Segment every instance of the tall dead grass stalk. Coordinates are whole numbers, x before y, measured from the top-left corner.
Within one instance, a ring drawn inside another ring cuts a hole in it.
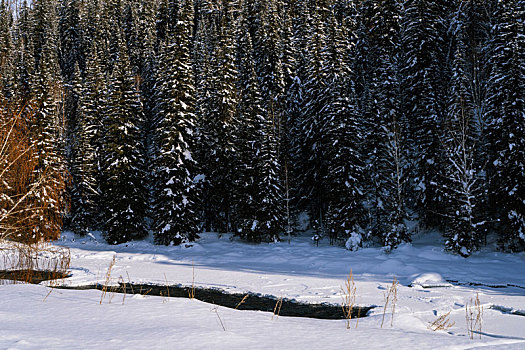
[[[116,255],[114,255],[112,260],[110,263],[105,276],[105,280],[102,288],[102,292],[100,302],[101,305],[108,291],[108,287],[110,283],[112,270],[116,262]]]
[[[469,302],[467,302],[465,306],[466,316],[467,329],[470,339],[474,339],[474,333],[477,332],[481,340],[482,330],[483,313],[484,309],[480,302],[479,295],[480,294],[476,293],[476,299],[471,298]]]
[[[343,287],[341,287],[342,305],[341,304],[343,313],[346,323],[346,328],[349,329],[351,328],[351,324],[352,314],[354,307],[356,303],[356,294],[357,288],[353,277],[353,273],[352,269],[351,269],[346,279]],[[358,324],[358,320],[356,323],[356,329]]]
[[[189,299],[193,300],[195,297],[195,267],[193,259],[192,262],[192,284],[190,289],[188,292]]]
[[[272,318],[273,321],[274,317],[276,319],[278,318],[281,310],[283,298],[282,295],[277,301],[274,307]]]
[[[381,325],[381,329],[383,327],[386,313],[389,305],[390,305],[391,311],[391,328],[393,325],[393,321],[396,307],[398,299],[397,294],[398,296],[398,289],[399,283],[396,277],[395,276],[392,283],[393,284],[388,287],[386,292],[384,292],[384,298],[385,302],[382,319]]]

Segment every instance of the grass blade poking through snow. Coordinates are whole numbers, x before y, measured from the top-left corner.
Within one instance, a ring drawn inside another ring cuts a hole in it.
[[[482,329],[483,309],[481,305],[479,298],[479,294],[477,292],[475,300],[471,298],[469,302],[467,302],[465,306],[466,316],[467,329],[470,339],[474,339],[474,333],[477,332],[481,340]]]
[[[429,322],[428,328],[434,331],[438,331],[441,330],[446,331],[455,325],[455,322],[450,320],[450,315],[451,311],[449,311],[449,312],[438,317],[434,322],[430,323]]]
[[[217,317],[221,327],[222,327],[223,331],[226,331],[226,329],[222,319],[219,314],[218,310],[219,306],[217,305],[212,309],[213,313],[214,311]]]
[[[384,306],[383,315],[381,325],[381,329],[383,326],[385,317],[388,306],[390,303],[391,309],[391,327],[393,326],[393,322],[395,310],[397,302],[397,291],[399,283],[396,277],[395,276],[391,286],[388,287],[386,292],[384,294],[385,305]]]
[[[239,303],[235,306],[235,310],[237,310],[241,304],[242,305],[245,302],[248,297],[248,294],[246,294]]]
[[[279,316],[282,305],[283,297],[281,296],[277,301],[274,308],[272,318],[273,321],[274,317],[277,319]]]
[[[353,271],[351,270],[347,277],[345,283],[344,287],[341,288],[342,294],[342,309],[344,317],[346,321],[346,328],[350,330],[350,323],[352,316],[352,312],[355,305],[356,299],[356,292],[357,288],[353,276]],[[356,329],[358,324],[356,323]]]
[[[188,292],[189,299],[193,300],[195,297],[195,266],[193,260],[192,263],[192,284],[191,288]]]
[[[102,288],[102,292],[100,302],[101,305],[103,301],[103,300],[106,295],[108,290],[108,286],[111,280],[111,273],[116,261],[116,255],[114,255],[112,261],[111,261],[105,276],[105,280],[104,284]]]

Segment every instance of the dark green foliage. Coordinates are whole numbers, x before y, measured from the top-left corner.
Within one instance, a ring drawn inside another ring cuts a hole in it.
[[[70,170],[71,228],[80,235],[102,225],[110,244],[143,238],[151,227],[157,244],[178,244],[195,240],[201,226],[208,231],[233,232],[244,239],[256,242],[276,240],[295,231],[294,222],[305,212],[316,235],[329,235],[332,244],[351,237],[349,248],[376,242],[388,251],[411,239],[408,221],[420,221],[412,226],[444,230],[447,250],[467,256],[481,247],[493,229],[503,249],[525,249],[525,176],[524,57],[523,0],[424,0],[345,1],[273,0],[151,0],[46,0],[22,1],[16,15],[5,0],[0,1],[0,96],[22,104],[36,99],[30,137],[38,143],[36,174],[62,174],[51,179],[49,186],[62,190],[67,161]],[[65,214],[65,195],[53,197],[43,216],[59,218]]]
[[[403,63],[400,71],[403,77],[403,109],[408,121],[408,137],[410,149],[411,175],[410,175],[415,197],[416,210],[419,214],[421,224],[430,227],[440,224],[440,216],[436,214],[439,208],[440,200],[438,192],[437,179],[441,166],[439,137],[445,110],[445,100],[441,97],[446,96],[448,39],[447,34],[450,1],[445,0],[431,1],[410,0],[403,3],[404,11],[401,17],[401,47],[403,51]]]
[[[222,18],[219,40],[210,55],[210,64],[208,72],[209,80],[204,88],[203,98],[200,103],[204,104],[201,125],[202,138],[201,145],[203,151],[200,158],[203,166],[204,184],[203,202],[205,226],[207,230],[215,230],[221,232],[232,231],[232,214],[231,210],[232,204],[233,178],[235,155],[235,135],[238,124],[236,120],[238,100],[237,84],[238,72],[234,64],[235,60],[233,14],[230,1],[224,1],[225,11]]]
[[[136,239],[144,238],[147,234],[145,220],[148,199],[145,191],[146,177],[144,166],[145,153],[143,135],[141,131],[144,120],[142,105],[135,81],[131,72],[126,45],[120,32],[117,36],[119,54],[109,84],[109,91],[103,124],[104,132],[102,143],[102,196],[105,221],[104,226],[104,235],[109,244],[117,244]]]
[[[198,228],[196,205],[198,193],[194,181],[196,174],[196,166],[194,158],[196,118],[195,113],[195,89],[193,81],[193,72],[190,59],[190,41],[192,32],[193,4],[189,0],[184,2],[177,24],[173,31],[169,30],[166,37],[167,42],[161,49],[161,57],[156,88],[158,103],[156,110],[158,114],[158,121],[155,132],[155,188],[153,222],[155,241],[160,244],[175,245],[186,242],[193,241],[197,238]]]
[[[513,250],[525,250],[525,113],[525,26],[523,20],[525,13],[525,1],[508,0],[499,2],[495,16],[495,23],[492,42],[490,48],[492,73],[489,83],[488,101],[490,152],[491,157],[489,162],[490,190],[493,204],[497,211],[500,222],[498,230],[501,234],[500,239],[501,245]]]
[[[100,224],[96,222],[100,219],[99,212],[102,208],[100,204],[101,195],[100,190],[100,161],[102,122],[106,103],[105,96],[106,82],[102,73],[96,47],[94,47],[86,64],[86,70],[85,77],[80,87],[75,83],[76,94],[79,94],[77,128],[74,132],[75,142],[72,146],[72,152],[73,160],[71,168],[72,180],[71,207],[71,226],[74,232],[85,235],[90,229],[99,228]]]

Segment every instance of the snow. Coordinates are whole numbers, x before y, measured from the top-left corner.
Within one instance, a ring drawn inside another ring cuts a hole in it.
[[[352,232],[350,236],[345,243],[345,248],[349,250],[354,251],[358,249],[362,242],[362,236],[358,233]]]
[[[71,248],[71,276],[61,283],[76,286],[103,282],[109,264],[116,255],[116,263],[112,270],[112,284],[116,284],[120,278],[138,283],[173,284],[192,285],[193,281],[197,287],[211,287],[234,293],[250,292],[288,298],[306,302],[339,304],[342,300],[341,289],[351,269],[357,286],[357,304],[376,306],[368,317],[351,321],[352,329],[346,329],[344,320],[324,320],[290,317],[272,318],[272,313],[226,309],[194,300],[151,296],[108,294],[100,305],[101,293],[92,289],[83,291],[50,289],[45,285],[0,285],[0,348],[33,349],[47,348],[60,349],[78,348],[135,349],[149,348],[222,349],[340,349],[346,345],[354,349],[387,348],[446,348],[525,349],[525,317],[518,314],[525,309],[525,254],[505,254],[488,250],[476,253],[467,259],[444,252],[441,243],[430,235],[420,235],[410,244],[404,244],[389,254],[382,253],[380,248],[364,248],[353,252],[337,246],[330,246],[327,239],[322,239],[318,247],[310,241],[311,231],[293,238],[290,244],[286,242],[256,245],[243,243],[228,235],[202,234],[199,241],[181,246],[156,246],[145,240],[112,246],[106,244],[96,231],[90,237],[80,238],[66,232],[56,244]],[[484,308],[482,336],[468,339],[465,318],[465,305],[477,294]],[[381,329],[385,293],[395,277],[399,281],[398,300],[392,326],[390,312],[386,313],[385,324]],[[431,331],[427,325],[449,311],[451,320],[457,323],[447,331]]]
[[[441,275],[437,273],[433,273],[429,272],[429,273],[418,274],[414,276],[414,278],[410,284],[410,286],[419,286],[424,288],[447,287],[453,286],[445,280]]]

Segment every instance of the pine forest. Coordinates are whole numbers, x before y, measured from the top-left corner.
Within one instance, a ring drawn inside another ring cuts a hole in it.
[[[57,239],[65,228],[81,236],[98,229],[110,245],[151,237],[158,245],[179,245],[197,240],[201,232],[231,233],[243,240],[256,243],[284,240],[307,228],[317,240],[322,238],[351,250],[370,245],[382,246],[387,253],[410,240],[417,230],[435,230],[443,233],[445,249],[466,258],[493,240],[502,251],[525,251],[525,0],[0,0],[0,237],[27,243]]]

